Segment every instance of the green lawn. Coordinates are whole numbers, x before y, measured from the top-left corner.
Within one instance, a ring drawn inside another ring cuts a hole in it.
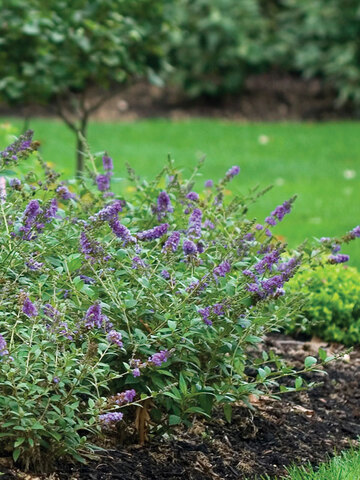
[[[322,464],[317,468],[315,469],[310,466],[302,467],[294,467],[289,470],[289,475],[280,479],[276,479],[268,477],[264,477],[263,480],[360,480],[360,452],[355,450],[344,452],[339,456],[336,456],[327,463]]]
[[[258,183],[263,187],[273,183],[276,187],[264,197],[251,211],[260,221],[279,203],[296,193],[299,197],[295,205],[293,213],[278,226],[276,231],[287,239],[290,245],[294,246],[306,237],[340,235],[360,223],[360,122],[279,124],[269,123],[238,123],[221,120],[199,120],[186,121],[150,120],[128,123],[92,123],[89,130],[89,141],[93,151],[107,150],[115,161],[117,175],[126,176],[124,165],[127,161],[142,175],[150,177],[158,171],[170,152],[180,166],[187,170],[193,166],[198,156],[203,153],[208,157],[203,171],[204,179],[221,177],[229,166],[237,164],[242,168],[241,175],[234,179],[233,187],[243,191]],[[71,132],[59,121],[38,119],[32,121],[30,126],[35,130],[36,138],[42,142],[42,151],[46,160],[54,163],[67,177],[73,174],[74,139]],[[360,266],[360,240],[342,250],[351,255],[351,264]],[[10,122],[18,127],[23,123],[19,120],[2,118],[0,122]],[[258,138],[263,135],[268,136],[269,142],[263,145]]]

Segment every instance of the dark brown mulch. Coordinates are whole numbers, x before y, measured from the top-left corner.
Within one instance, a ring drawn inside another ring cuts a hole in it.
[[[355,444],[360,432],[360,351],[358,348],[342,361],[328,366],[328,375],[317,373],[309,375],[309,379],[324,383],[308,393],[287,394],[282,402],[265,399],[258,400],[254,414],[242,406],[234,407],[232,424],[227,423],[219,410],[211,421],[196,421],[190,431],[178,431],[175,437],[156,441],[143,448],[134,447],[109,451],[97,462],[91,462],[87,465],[61,464],[50,478],[60,480],[79,479],[94,480],[117,479],[127,480],[164,479],[200,480],[217,479],[253,479],[262,474],[277,475],[284,473],[284,466],[294,463],[303,464],[309,461],[315,465],[325,460],[326,456]],[[266,342],[266,346],[281,354],[293,364],[300,365],[305,356],[314,354],[320,346],[313,342],[307,343],[279,335],[271,335]],[[9,468],[0,467],[0,472],[4,471],[3,479],[28,478]]]
[[[334,89],[325,85],[318,79],[306,80],[298,76],[280,72],[274,71],[266,73],[250,76],[247,80],[243,91],[238,94],[226,95],[219,99],[206,97],[194,100],[186,98],[174,87],[160,88],[152,86],[146,83],[138,83],[120,94],[116,94],[108,101],[93,115],[94,119],[106,121],[130,121],[145,118],[159,117],[173,119],[185,119],[193,117],[209,117],[243,121],[328,120],[356,118],[356,112],[348,105],[336,106],[336,93]],[[0,104],[0,115],[6,116],[11,115],[24,117],[53,116],[55,112],[49,108],[35,104],[24,107],[9,107]],[[97,97],[99,92],[95,89],[89,93],[91,97]]]

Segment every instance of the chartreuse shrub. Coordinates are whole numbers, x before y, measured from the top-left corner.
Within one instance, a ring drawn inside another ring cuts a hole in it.
[[[238,401],[249,402],[249,394],[258,395],[297,390],[308,387],[300,374],[316,367],[317,358],[307,357],[303,370],[295,371],[270,352],[258,355],[256,347],[266,333],[286,325],[298,309],[299,303],[291,293],[285,294],[283,286],[300,269],[330,261],[344,261],[342,254],[327,256],[328,242],[291,251],[272,235],[272,228],[292,210],[294,198],[280,205],[260,224],[246,217],[248,206],[262,193],[252,190],[248,194],[226,198],[231,183],[239,173],[239,167],[231,167],[220,181],[207,180],[203,192],[195,192],[193,186],[201,165],[186,180],[171,160],[152,182],[141,181],[129,167],[129,177],[134,183],[134,194],[128,198],[116,198],[111,191],[113,163],[106,153],[98,158],[87,154],[88,175],[67,186],[39,156],[30,131],[1,153],[0,216],[1,220],[0,263],[0,448],[26,467],[44,469],[51,460],[67,456],[80,460],[94,451],[102,436],[112,434],[130,439],[135,427],[142,443],[149,434],[160,433],[181,422],[188,425],[194,414],[210,416],[214,405],[223,404],[227,419],[231,421],[231,402]],[[16,176],[17,162],[28,168],[25,178]],[[348,241],[360,235],[357,227],[339,241]],[[285,386],[280,383],[285,375],[294,379]],[[320,351],[320,362],[330,361],[325,352]]]
[[[310,334],[318,336],[328,341],[340,342],[349,345],[360,343],[360,274],[358,270],[352,267],[326,265],[321,268],[301,272],[289,281],[289,290],[295,292],[300,292],[307,300],[303,309],[304,319],[299,327],[295,322],[289,324],[289,332],[296,332],[304,331]]]

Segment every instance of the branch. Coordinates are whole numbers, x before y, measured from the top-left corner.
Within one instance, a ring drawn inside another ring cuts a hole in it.
[[[61,103],[59,97],[56,97],[56,110],[58,115],[63,119],[66,124],[71,130],[77,134],[78,129],[75,122],[71,121],[65,113],[64,109],[62,108]]]

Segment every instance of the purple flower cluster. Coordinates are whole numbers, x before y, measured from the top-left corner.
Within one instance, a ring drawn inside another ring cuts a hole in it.
[[[7,344],[3,336],[0,333],[0,357],[2,357],[9,354],[9,352],[7,348]]]
[[[44,305],[43,310],[44,315],[50,319],[54,322],[58,322],[61,317],[61,313],[54,307],[50,304],[48,303]]]
[[[286,214],[290,213],[291,209],[291,202],[287,201],[284,202],[284,203],[278,206],[271,212],[271,216],[268,216],[265,220],[265,222],[269,225],[274,226],[283,219]]]
[[[244,275],[252,279],[252,283],[247,284],[247,289],[250,293],[254,293],[258,295],[262,298],[272,295],[277,296],[284,294],[283,286],[294,274],[301,262],[301,257],[291,257],[289,260],[278,265],[278,274],[267,279],[261,280],[254,273],[247,269],[243,271]],[[267,261],[263,263],[260,262],[254,267],[258,274],[264,274],[267,267],[268,271],[272,271],[273,264],[278,263],[280,254],[279,250],[275,250],[265,257],[267,257]]]
[[[26,207],[24,212],[22,221],[23,225],[20,228],[20,230],[23,234],[23,238],[26,240],[30,240],[36,237],[34,230],[41,231],[43,227],[43,225],[37,222],[38,218],[43,212],[38,201],[39,200],[31,200]]]
[[[206,219],[203,225],[205,229],[206,228],[210,230],[212,230],[216,227],[215,226],[211,221],[207,219],[207,221]]]
[[[160,225],[148,230],[142,231],[144,232],[140,232],[135,236],[141,241],[151,241],[159,238],[166,234],[168,230],[170,224],[164,223]]]
[[[122,211],[122,202],[119,200],[115,200],[114,202],[109,205],[105,207],[96,214],[89,219],[92,221],[105,221],[109,222],[113,220],[118,218],[118,214]]]
[[[14,188],[14,189],[18,190],[21,185],[21,180],[17,178],[12,178],[9,183],[10,187]]]
[[[225,178],[228,180],[232,179],[234,177],[240,173],[240,167],[238,166],[232,166],[226,173]]]
[[[170,251],[175,252],[177,249],[179,245],[180,239],[180,234],[178,231],[174,231],[168,238],[165,243],[162,250],[164,252],[168,252]]]
[[[196,281],[191,283],[186,289],[187,292],[192,292],[196,290],[197,290],[198,293],[202,292],[209,284],[206,280],[208,279],[208,275],[204,275],[201,280],[196,280]]]
[[[136,242],[136,238],[132,236],[130,232],[126,226],[122,225],[118,219],[112,219],[109,223],[110,227],[115,235],[123,241],[123,245],[125,245],[130,242]]]
[[[36,317],[38,314],[38,310],[28,297],[25,297],[24,301],[23,302],[23,306],[22,310],[24,314],[30,318],[32,317]]]
[[[97,176],[95,180],[96,180],[97,187],[100,192],[104,192],[104,198],[106,197],[113,196],[113,195],[110,191],[109,193],[110,187],[110,183],[111,177],[113,174],[113,163],[112,158],[107,155],[104,155],[102,159],[103,164],[103,168],[105,172],[105,174],[101,174]]]
[[[41,269],[43,267],[44,263],[36,261],[34,258],[34,254],[31,254],[29,258],[25,263],[29,270],[33,271],[37,271]]]
[[[186,198],[193,202],[197,202],[199,199],[199,195],[195,192],[189,192],[186,196]]]
[[[102,423],[106,426],[110,426],[110,425],[122,420],[123,418],[123,413],[119,412],[112,412],[100,415],[99,414],[99,419],[101,423]]]
[[[110,188],[110,177],[107,175],[101,175],[103,174],[96,176],[96,180],[97,186],[99,191],[103,192],[107,192]]]
[[[224,308],[223,304],[219,303],[217,303],[212,306],[208,306],[202,309],[199,309],[198,312],[201,316],[203,321],[206,325],[211,326],[213,323],[210,317],[215,316],[219,316],[224,315]]]
[[[30,130],[27,130],[24,134],[19,136],[19,138],[5,149],[4,151],[0,152],[0,156],[3,160],[6,165],[11,161],[18,161],[18,156],[22,156],[28,153],[32,145],[32,139],[34,131]]]
[[[280,258],[281,251],[277,249],[275,249],[272,251],[264,256],[264,258],[257,263],[254,267],[254,268],[258,274],[264,274],[267,268],[271,273],[273,265],[277,264]]]
[[[58,203],[56,198],[53,198],[50,202],[50,204],[46,210],[45,209],[44,218],[45,222],[48,223],[54,218],[55,218],[58,210]]]
[[[167,361],[170,355],[170,352],[167,350],[163,350],[159,352],[154,354],[148,358],[148,364],[149,364],[156,366],[160,366]]]
[[[348,261],[349,261],[349,255],[343,254],[338,254],[336,255],[330,255],[328,258],[328,262],[331,264],[337,264],[344,263]]]
[[[128,403],[132,403],[136,396],[136,391],[133,389],[125,391],[109,397],[108,402],[111,404],[115,404],[120,406]]]
[[[105,172],[109,172],[112,176],[113,166],[113,162],[112,158],[105,154],[102,158],[103,168]]]
[[[185,239],[183,243],[183,251],[186,256],[193,256],[197,254],[197,247],[194,242],[188,239]]]
[[[142,269],[147,268],[147,266],[145,262],[138,256],[134,256],[132,260],[132,269]]]
[[[161,191],[157,199],[157,205],[152,207],[152,210],[155,215],[156,212],[159,222],[161,218],[165,217],[167,213],[172,213],[174,209],[172,207],[170,198],[166,191]]]
[[[351,230],[350,234],[351,238],[360,238],[360,225],[356,226],[353,230]]]
[[[111,343],[115,344],[121,348],[123,347],[122,337],[121,333],[114,330],[110,330],[107,335],[107,340]]]
[[[60,185],[56,190],[56,192],[61,199],[64,200],[76,199],[76,195],[71,192],[70,191],[67,186],[63,185]]]
[[[188,234],[189,238],[200,238],[201,236],[202,220],[202,212],[199,208],[195,208],[192,213],[189,219],[189,221]]]
[[[166,280],[169,280],[171,278],[170,274],[167,270],[163,269],[161,272],[161,276]]]
[[[210,179],[204,182],[206,183],[204,184],[206,188],[212,188],[214,184],[213,180]]]
[[[225,277],[227,273],[231,270],[231,266],[230,262],[226,261],[225,261],[221,263],[216,267],[214,268],[213,273],[214,277],[217,282],[218,278],[219,277]]]
[[[109,321],[108,317],[102,313],[101,307],[99,303],[95,303],[95,304],[89,307],[87,311],[83,320],[85,328],[88,330],[95,328],[102,329],[107,332],[111,331],[112,325]]]
[[[108,261],[111,257],[105,254],[104,250],[100,243],[93,239],[91,239],[84,233],[86,232],[81,232],[80,239],[80,248],[86,259],[90,261],[91,264],[98,262],[104,262]]]

